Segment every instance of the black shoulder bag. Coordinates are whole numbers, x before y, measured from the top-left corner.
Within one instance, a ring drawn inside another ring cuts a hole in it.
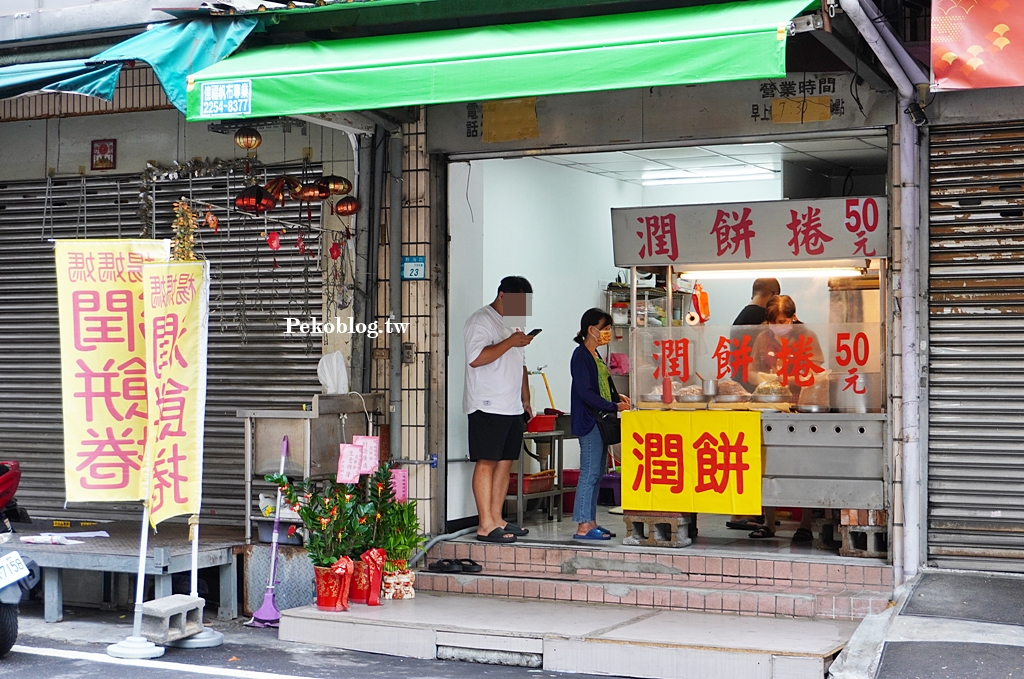
[[[588,405],[587,406],[594,418],[602,439],[605,446],[609,446],[617,444],[621,442],[621,424],[617,412],[600,411],[593,408]],[[611,399],[611,403],[618,403],[619,397],[613,381],[609,375],[608,382],[610,387]]]

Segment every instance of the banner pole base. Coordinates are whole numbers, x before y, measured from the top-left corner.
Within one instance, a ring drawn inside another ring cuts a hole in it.
[[[192,636],[167,643],[166,646],[178,648],[194,649],[199,648],[211,648],[223,645],[224,635],[220,632],[208,627],[204,627],[202,631]]]
[[[144,637],[130,636],[124,640],[107,647],[107,654],[113,657],[125,659],[150,659],[160,657],[164,655],[165,649],[152,643]]]

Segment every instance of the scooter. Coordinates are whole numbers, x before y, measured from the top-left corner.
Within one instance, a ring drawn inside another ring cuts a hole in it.
[[[30,591],[40,580],[40,569],[33,559],[21,557],[16,551],[4,552],[2,545],[13,537],[13,530],[8,519],[9,512],[16,504],[14,497],[20,478],[20,469],[17,461],[0,462],[0,525],[0,657],[6,655],[14,645],[18,632],[18,606],[24,594]]]

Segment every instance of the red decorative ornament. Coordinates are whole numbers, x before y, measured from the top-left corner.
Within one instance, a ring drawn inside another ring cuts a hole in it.
[[[350,216],[356,214],[360,207],[359,201],[355,198],[351,196],[346,196],[339,200],[335,206],[335,214],[339,216]]]
[[[240,211],[257,214],[261,214],[275,207],[276,201],[272,195],[262,187],[254,184],[243,190],[235,199],[235,207]]]
[[[299,233],[296,240],[296,246],[301,255],[306,253],[306,247],[304,237],[302,233]]]
[[[330,193],[326,188],[321,186],[317,183],[310,183],[302,184],[300,187],[291,193],[293,199],[306,202],[321,201],[329,197]]]
[[[213,229],[215,234],[219,233],[219,218],[211,211],[206,211],[204,218],[204,224]]]
[[[333,242],[329,250],[329,253],[332,260],[336,260],[340,257],[341,253],[341,248],[339,243]]]
[[[234,141],[237,146],[247,151],[256,149],[262,144],[262,137],[258,131],[249,127],[241,127],[236,132],[234,136]]]
[[[327,175],[318,180],[317,184],[323,187],[332,195],[339,195],[348,194],[352,188],[352,183],[347,179],[343,177],[332,175]]]
[[[269,248],[274,251],[279,250],[281,246],[280,239],[280,232],[274,231],[268,234],[266,238],[267,243]]]
[[[278,203],[284,204],[286,200],[289,197],[302,186],[301,182],[295,178],[287,175],[283,175],[270,179],[265,186],[266,191],[272,195]]]

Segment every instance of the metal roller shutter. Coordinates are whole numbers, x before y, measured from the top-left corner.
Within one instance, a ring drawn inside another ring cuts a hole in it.
[[[929,387],[928,527],[928,561],[942,567],[1024,572],[1024,122],[997,125],[932,128],[930,152]]]
[[[276,254],[265,245],[263,220],[228,216],[223,206],[243,188],[242,175],[158,181],[154,190],[157,237],[171,237],[172,203],[184,195],[222,207],[214,211],[221,219],[219,235],[203,227],[197,248],[211,263],[212,278],[203,512],[205,522],[241,524],[244,510],[244,428],[234,411],[252,407],[297,409],[320,390],[315,368],[321,355],[320,337],[284,336],[284,317],[321,315],[322,282],[319,259],[298,253],[291,229]],[[0,184],[0,458],[22,460],[23,476],[18,498],[36,515],[86,515],[101,518],[122,518],[139,513],[136,504],[99,504],[64,512],[62,423],[56,290],[53,249],[47,238],[102,237],[134,237],[140,234],[138,175],[106,176],[55,180],[51,193],[53,223],[47,216],[46,181]],[[320,204],[300,213],[314,225],[310,246],[318,254]],[[274,212],[281,218],[299,222],[298,206]],[[286,169],[295,175],[301,167],[268,167],[271,176]],[[311,176],[319,176],[319,166],[306,168]]]

